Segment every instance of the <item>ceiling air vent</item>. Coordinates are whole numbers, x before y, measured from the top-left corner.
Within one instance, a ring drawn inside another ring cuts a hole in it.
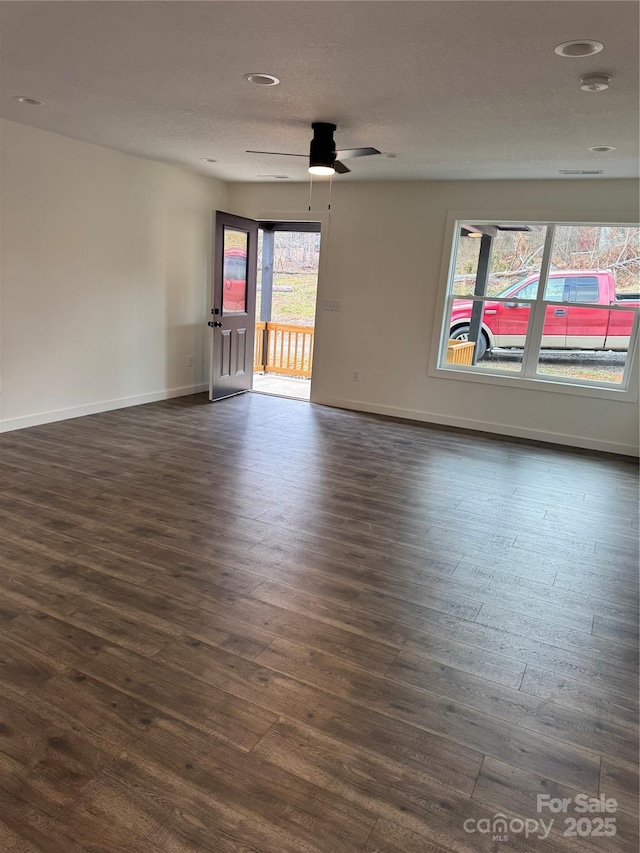
[[[558,172],[563,175],[599,175],[603,174],[604,170],[573,170],[563,169]]]

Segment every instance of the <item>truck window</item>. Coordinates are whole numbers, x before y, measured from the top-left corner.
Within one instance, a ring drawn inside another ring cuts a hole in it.
[[[244,281],[246,274],[246,260],[239,257],[226,257],[224,261],[224,278],[234,280]]]
[[[520,299],[525,299],[532,300],[536,298],[538,283],[537,278],[535,281],[531,282],[523,288],[516,294],[513,295]]]
[[[599,281],[597,276],[574,276],[569,278],[569,301],[583,303],[599,303]]]
[[[557,276],[549,279],[546,288],[545,299],[549,301],[568,301],[569,295],[569,289],[567,285],[567,279],[563,276]]]

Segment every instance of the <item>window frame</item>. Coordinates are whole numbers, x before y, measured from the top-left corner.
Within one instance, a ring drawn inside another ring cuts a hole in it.
[[[559,213],[555,217],[498,212],[448,211],[444,240],[440,278],[429,360],[428,375],[434,378],[473,382],[516,388],[617,400],[632,403],[638,401],[638,341],[640,325],[640,310],[615,306],[544,299],[549,277],[556,226],[638,227],[638,222],[625,214],[606,217],[594,215],[590,218]],[[514,298],[455,296],[452,291],[461,225],[468,221],[491,224],[511,222],[547,226],[542,260],[538,274],[538,291],[535,299],[520,300]],[[547,305],[607,310],[635,311],[635,315],[621,384],[608,383],[536,373]],[[531,306],[528,329],[520,371],[509,371],[486,368],[480,370],[463,365],[444,364],[449,331],[445,327],[445,317],[449,316],[455,298],[482,301],[522,302]]]

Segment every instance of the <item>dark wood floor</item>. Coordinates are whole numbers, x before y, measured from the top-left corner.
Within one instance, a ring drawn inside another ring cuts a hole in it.
[[[0,529],[3,564],[0,614],[1,760],[0,849],[23,853],[187,853],[443,853],[447,851],[636,851],[638,664],[638,481],[631,461],[426,428],[277,398],[249,395],[209,405],[201,395],[0,435]],[[512,832],[505,843],[462,825],[501,812],[508,818],[536,818],[536,793],[573,798],[579,792],[617,798],[616,837],[565,838],[562,814],[545,840]]]

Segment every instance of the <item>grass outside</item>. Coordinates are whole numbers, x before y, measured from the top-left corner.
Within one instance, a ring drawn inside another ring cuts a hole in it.
[[[314,326],[315,318],[317,283],[317,273],[290,273],[276,272],[273,279],[274,289],[272,307],[272,321],[276,323],[285,323],[295,325]],[[260,316],[261,289],[257,294],[257,302],[256,317]],[[275,290],[276,287],[293,288],[288,292],[280,292]]]
[[[577,352],[543,351],[538,367],[538,374],[593,381],[619,384],[622,382],[627,352]],[[492,355],[487,354],[477,366],[481,368],[504,370],[508,372],[519,371],[523,354],[521,350],[497,351]]]

